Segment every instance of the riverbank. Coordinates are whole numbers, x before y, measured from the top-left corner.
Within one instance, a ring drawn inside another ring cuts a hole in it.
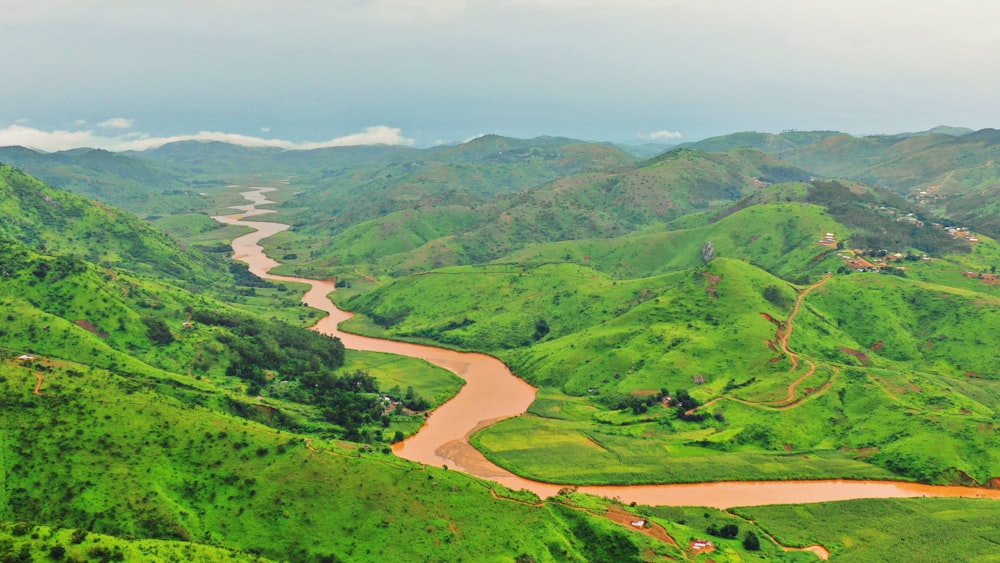
[[[242,213],[218,218],[219,222],[249,226],[258,230],[233,240],[234,258],[249,263],[251,272],[265,279],[309,284],[311,288],[302,299],[304,303],[329,313],[312,328],[341,339],[347,348],[399,354],[419,358],[450,370],[467,382],[461,391],[429,416],[426,425],[414,436],[394,446],[394,451],[401,457],[429,465],[443,466],[496,482],[515,490],[526,489],[543,498],[554,495],[567,485],[543,483],[522,478],[492,463],[469,443],[470,434],[497,421],[522,414],[535,398],[535,389],[517,377],[498,359],[483,354],[454,351],[435,347],[360,336],[340,331],[339,324],[353,315],[337,308],[326,296],[335,290],[333,280],[317,280],[267,274],[280,263],[265,255],[259,241],[287,229],[289,225],[244,219],[271,213],[256,206],[270,203],[265,194],[275,188],[257,188],[243,193],[249,204],[235,207]],[[897,498],[929,496],[980,498],[1000,498],[1000,490],[936,486],[890,481],[821,480],[805,481],[724,482],[660,485],[578,487],[580,492],[646,505],[709,506],[720,508],[774,504],[793,504],[865,498]]]

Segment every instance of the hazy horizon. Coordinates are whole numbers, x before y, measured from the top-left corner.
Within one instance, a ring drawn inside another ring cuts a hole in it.
[[[548,135],[631,144],[684,142],[737,131],[838,130],[857,135],[922,131],[942,124],[980,129],[1000,124],[1000,110],[991,97],[1000,81],[990,70],[1000,61],[1000,36],[993,29],[1000,5],[980,0],[961,0],[948,4],[891,0],[873,4],[856,0],[805,3],[788,0],[717,0],[695,3],[676,0],[558,0],[477,2],[470,0],[348,0],[332,1],[216,0],[143,3],[84,0],[52,0],[6,7],[0,26],[0,47],[8,54],[0,110],[0,145],[23,145],[51,151],[86,146],[119,150],[144,148],[172,140],[205,139],[294,148],[378,143],[424,147],[466,140],[487,133],[523,138]]]

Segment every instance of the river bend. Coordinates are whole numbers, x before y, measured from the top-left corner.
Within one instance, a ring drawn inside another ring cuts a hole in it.
[[[499,420],[524,413],[535,397],[535,388],[516,376],[498,359],[484,354],[461,352],[436,347],[361,336],[340,331],[338,325],[353,315],[338,308],[326,297],[336,289],[333,280],[320,280],[268,274],[280,263],[266,256],[259,242],[290,227],[285,224],[244,219],[274,212],[256,206],[273,203],[264,195],[277,188],[253,188],[243,193],[249,204],[232,207],[241,213],[214,218],[222,223],[247,226],[257,230],[233,240],[234,259],[246,262],[251,272],[267,280],[303,283],[311,287],[303,297],[302,302],[329,314],[314,325],[313,329],[341,339],[346,347],[355,350],[393,353],[422,359],[451,371],[466,381],[457,395],[431,413],[425,425],[414,435],[393,446],[395,453],[401,457],[428,465],[443,466],[502,484],[514,490],[527,489],[543,498],[556,494],[564,485],[537,482],[520,477],[492,463],[469,443],[468,437],[477,430]],[[799,481],[763,481],[621,486],[580,486],[581,492],[647,505],[708,506],[724,509],[733,507],[772,504],[790,504],[870,498],[895,498],[927,496],[1000,498],[1000,490],[963,487],[947,487],[891,481],[803,480]]]

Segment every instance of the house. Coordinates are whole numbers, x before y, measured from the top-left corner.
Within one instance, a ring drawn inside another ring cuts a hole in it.
[[[641,519],[639,520],[633,521],[632,520],[631,525],[635,527],[641,528],[645,526],[647,521],[645,519]]]
[[[693,539],[690,544],[690,550],[695,551],[714,551],[715,547],[712,541],[704,539]]]
[[[36,357],[32,355],[27,354],[23,354],[16,358],[20,361],[32,361],[36,360]]]

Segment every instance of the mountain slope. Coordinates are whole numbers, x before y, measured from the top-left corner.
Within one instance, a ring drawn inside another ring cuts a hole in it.
[[[791,478],[796,475],[866,478],[895,474],[928,482],[989,482],[1000,470],[994,434],[973,431],[994,415],[1000,390],[993,378],[999,355],[987,345],[986,327],[998,326],[994,277],[1000,246],[983,236],[975,243],[908,215],[898,196],[858,185],[818,181],[811,184],[782,184],[757,191],[700,227],[610,239],[577,240],[529,246],[488,265],[440,269],[394,280],[345,304],[367,315],[377,326],[354,320],[353,328],[401,338],[434,341],[498,354],[519,374],[542,388],[529,416],[502,422],[483,430],[474,440],[493,461],[538,480],[622,484],[700,479]],[[589,463],[556,463],[579,454],[579,443],[590,439],[607,450]],[[694,400],[665,410],[659,402],[670,391]],[[936,419],[946,423],[932,432],[921,429]],[[785,454],[788,450],[809,452],[805,459]],[[545,444],[545,453],[530,444]]]
[[[708,154],[680,149],[632,167],[588,171],[566,176],[557,180],[483,205],[473,206],[449,199],[422,198],[414,210],[391,214],[377,220],[360,223],[337,235],[326,222],[297,226],[295,231],[267,241],[272,253],[297,255],[285,271],[298,271],[296,267],[333,268],[342,273],[351,272],[357,263],[384,273],[407,273],[445,265],[486,262],[533,244],[585,238],[614,238],[697,211],[719,208],[773,182],[801,179],[808,174],[755,150],[738,150],[722,154]]]
[[[19,147],[1,147],[0,152],[0,162],[15,166],[53,186],[142,215],[177,213],[193,209],[203,204],[203,200],[178,171],[163,168],[146,160],[99,149],[81,149],[52,153],[42,153]]]
[[[217,283],[226,276],[217,263],[195,251],[181,248],[173,239],[133,216],[114,208],[50,187],[13,167],[0,164],[0,236],[21,241],[33,250],[54,255],[76,255],[89,261],[138,273],[158,276],[189,284]]]

